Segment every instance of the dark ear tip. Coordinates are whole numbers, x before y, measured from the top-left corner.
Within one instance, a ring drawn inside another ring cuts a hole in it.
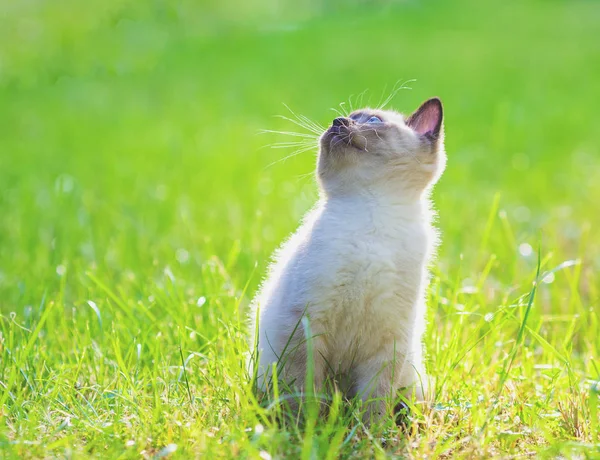
[[[436,96],[431,98],[426,102],[430,103],[434,103],[439,106],[440,110],[443,110],[443,106],[442,102],[440,98]]]

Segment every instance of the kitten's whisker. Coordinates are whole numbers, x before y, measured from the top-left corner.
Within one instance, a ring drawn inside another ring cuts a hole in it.
[[[374,132],[378,139],[383,141],[383,140],[379,135],[378,131],[374,128],[360,128],[356,131],[359,133]]]
[[[309,147],[315,146],[317,144],[313,141],[296,141],[298,142],[291,141],[286,142],[277,142],[269,144],[264,145],[258,148],[261,150],[265,148],[280,149],[298,148]]]
[[[363,138],[364,140],[364,145],[365,145],[363,149],[366,152],[368,152],[367,145],[368,145],[368,141],[366,137],[358,133],[356,133],[358,136]]]
[[[294,119],[284,116],[279,116],[279,117],[291,122],[303,128],[316,134],[320,134],[322,130],[321,127],[316,124],[307,118],[292,111],[288,106],[284,104],[284,105],[292,115]]]
[[[319,127],[314,126],[301,119],[295,120],[294,120],[290,118],[284,118],[289,121],[293,122],[299,126],[300,126],[316,135],[320,135],[321,134],[323,130]]]
[[[379,101],[376,106],[379,110],[382,106],[381,101],[382,101],[387,88],[387,84],[385,84],[381,94],[379,98]]]
[[[276,117],[283,119],[292,123],[317,135],[320,135],[322,131],[306,125],[306,124],[302,123],[299,121],[288,117],[283,115],[279,115]]]
[[[324,129],[325,128],[316,122],[303,115],[299,115],[300,118],[306,123],[314,127],[321,132],[324,130]]]
[[[366,89],[360,93],[357,99],[357,104],[358,106],[362,106],[362,101],[363,103],[364,96],[368,90],[368,88]]]
[[[330,110],[332,110],[336,115],[341,117],[345,117],[346,115],[339,110],[333,107],[331,107]]]
[[[298,175],[296,178],[298,183],[299,182],[306,181],[306,179],[315,177],[314,176],[314,172],[309,172],[309,173]]]
[[[261,130],[260,129],[259,134],[279,134],[288,136],[301,137],[309,139],[315,140],[319,137],[315,135],[307,133],[301,133],[289,131],[267,130]]]
[[[405,81],[398,86],[398,85],[401,80],[398,80],[394,86],[392,91],[382,104],[378,105],[378,109],[383,109],[396,95],[400,90],[405,89],[412,89],[411,87],[407,86],[405,86],[409,83],[415,82],[416,80],[417,79],[413,79]]]
[[[277,142],[269,145],[269,147],[277,149],[296,148],[292,153],[271,163],[264,168],[266,169],[300,154],[312,150],[316,150],[318,147],[317,141],[324,130],[319,124],[311,120],[307,117],[303,115],[295,113],[289,106],[283,104],[290,113],[291,117],[283,115],[277,115],[277,117],[290,122],[309,132],[280,131],[278,130],[261,130],[259,134],[278,134],[298,138],[298,140],[293,140],[281,142]]]
[[[314,146],[316,144],[313,142],[280,142],[282,143],[276,143],[270,144],[267,146],[275,149],[278,149],[296,147]]]
[[[288,117],[283,115],[278,115],[277,117],[295,124],[296,125],[316,135],[317,131],[313,128],[300,121]]]
[[[346,142],[349,138],[350,135],[346,135],[345,137],[341,137],[331,144],[331,148],[335,147],[337,145],[342,142]]]
[[[300,154],[313,149],[316,146],[308,146],[301,148],[284,157],[273,162],[265,167],[265,169],[267,169],[277,164],[287,160]]]
[[[349,113],[353,110],[351,106],[350,107],[350,111],[347,110],[345,106],[345,101],[344,103],[343,101],[339,103],[339,106],[341,110],[345,117],[347,117]]]
[[[311,130],[311,131],[320,133],[325,129],[315,122],[309,119],[305,116],[300,114],[296,114],[290,107],[285,104],[284,105],[287,109],[300,123],[304,123],[305,124],[305,128],[311,127],[314,129],[308,129]]]

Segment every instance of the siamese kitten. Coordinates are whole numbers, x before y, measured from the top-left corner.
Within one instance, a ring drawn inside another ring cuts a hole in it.
[[[437,234],[431,223],[429,192],[444,170],[446,159],[443,142],[443,109],[440,99],[432,98],[423,103],[412,115],[406,117],[397,112],[366,108],[333,120],[332,125],[321,135],[317,166],[317,175],[321,198],[314,209],[306,215],[301,226],[276,253],[267,278],[253,304],[258,333],[253,348],[259,353],[255,365],[260,387],[266,390],[272,377],[273,363],[277,364],[278,378],[299,392],[307,390],[305,385],[314,385],[314,391],[322,391],[326,379],[346,382],[346,395],[361,397],[366,403],[365,420],[379,419],[387,413],[388,402],[400,391],[418,401],[424,399],[427,386],[422,347],[426,310],[424,299],[428,277],[427,266],[437,241]],[[313,363],[313,382],[305,382],[308,359]]]

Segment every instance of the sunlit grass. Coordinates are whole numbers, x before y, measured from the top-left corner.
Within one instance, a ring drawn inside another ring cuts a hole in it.
[[[600,152],[597,139],[600,66],[597,48],[598,5],[594,2],[528,2],[493,6],[478,2],[316,3],[277,12],[264,0],[248,19],[229,2],[211,2],[208,11],[193,3],[104,2],[3,5],[0,53],[0,378],[0,452],[2,457],[194,457],[305,458],[432,457],[600,455],[599,387],[600,375],[600,234]],[[279,116],[294,118],[288,109],[323,126],[350,104],[378,105],[399,82],[417,79],[395,95],[388,106],[408,112],[429,96],[439,95],[445,103],[448,168],[434,194],[443,239],[429,289],[428,369],[435,382],[433,404],[413,407],[409,425],[401,430],[390,421],[367,430],[360,422],[360,407],[335,395],[325,417],[313,410],[304,424],[282,417],[285,408],[255,396],[246,368],[248,303],[263,275],[270,253],[295,227],[317,196],[313,180],[314,148],[284,159],[312,138],[284,132],[312,133]],[[264,147],[287,142],[283,150]]]

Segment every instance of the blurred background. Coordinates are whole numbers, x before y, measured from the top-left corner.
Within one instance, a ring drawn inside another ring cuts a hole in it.
[[[496,374],[515,339],[540,253],[543,278],[529,323],[536,333],[514,367],[525,374],[518,385],[556,409],[550,394],[568,395],[579,382],[597,378],[600,229],[600,3],[595,0],[448,1],[434,0],[246,0],[60,1],[30,0],[0,2],[0,353],[0,380],[6,380],[14,358],[24,375],[36,375],[24,384],[11,372],[12,394],[3,393],[13,423],[28,418],[31,439],[50,418],[42,411],[48,394],[65,395],[57,381],[72,386],[82,367],[99,393],[135,390],[150,399],[149,408],[163,395],[156,375],[173,384],[184,412],[189,394],[175,380],[181,352],[203,352],[237,376],[238,386],[215,370],[215,380],[207,386],[201,365],[191,362],[191,389],[233,391],[243,382],[238,361],[223,360],[243,333],[238,307],[243,311],[262,277],[272,250],[291,232],[318,197],[313,172],[317,147],[292,156],[294,149],[272,149],[270,145],[299,138],[261,130],[308,132],[283,118],[300,114],[322,126],[353,105],[377,105],[392,94],[388,107],[407,113],[431,96],[444,100],[448,166],[434,193],[443,240],[434,269],[428,347],[443,401],[477,391],[492,393]],[[459,350],[476,336],[483,341],[456,360],[447,350]],[[559,436],[592,440],[567,424]],[[99,420],[99,416],[74,402],[81,420]],[[154,428],[131,427],[132,437],[168,426],[161,422]],[[589,421],[580,403],[576,403],[572,418]],[[93,401],[93,411],[113,408],[102,398]],[[165,414],[176,414],[170,392]],[[573,359],[566,368],[556,349]],[[537,363],[559,363],[556,368],[536,368]],[[139,400],[127,410],[145,410]],[[83,427],[76,439],[90,440]],[[213,407],[225,404],[219,393]],[[210,407],[207,420],[219,415]]]
[[[212,256],[231,261],[234,284],[256,286],[272,250],[293,228],[317,197],[313,176],[315,149],[279,162],[294,151],[270,148],[273,143],[297,140],[287,135],[260,134],[261,130],[303,131],[278,115],[291,116],[286,106],[325,127],[335,115],[333,108],[378,104],[403,83],[413,89],[398,90],[388,106],[408,113],[434,94],[445,102],[448,168],[433,197],[440,209],[439,222],[445,236],[439,264],[442,272],[457,270],[460,253],[476,272],[491,254],[500,259],[496,275],[510,287],[521,264],[525,274],[534,268],[537,244],[562,259],[589,258],[583,272],[600,267],[597,231],[600,190],[599,145],[600,56],[597,39],[600,9],[596,1],[481,2],[472,0],[442,1],[275,1],[123,1],[83,2],[4,2],[0,8],[0,303],[3,311],[19,309],[60,285],[57,273],[67,269],[77,277],[90,268],[115,281],[130,273],[160,274],[166,265],[182,272],[190,284],[201,277],[201,264]]]
[[[83,2],[65,1],[4,2],[0,8],[0,284],[2,310],[18,309],[59,285],[55,267],[68,267],[76,275],[93,268],[119,280],[126,273],[177,267],[192,284],[203,262],[214,255],[237,265],[231,275],[242,285],[256,286],[272,250],[293,228],[317,197],[313,176],[315,149],[279,162],[294,151],[268,148],[274,143],[298,140],[286,135],[260,134],[261,130],[303,131],[278,115],[292,116],[286,106],[325,127],[336,114],[331,108],[346,110],[358,104],[377,105],[402,84],[411,88],[398,90],[388,107],[408,113],[434,94],[444,100],[448,168],[434,195],[445,242],[441,248],[441,271],[455,270],[460,253],[475,270],[493,253],[506,263],[497,273],[510,286],[516,263],[532,270],[536,257],[517,262],[520,250],[531,256],[541,241],[546,252],[561,252],[564,259],[575,259],[586,244],[587,270],[600,267],[598,242],[588,234],[599,221],[600,173],[597,130],[600,125],[600,54],[597,43],[600,9],[596,1],[481,2],[477,1],[274,1],[125,1]],[[488,215],[499,212],[501,222],[490,233]]]
[[[125,1],[83,2],[4,2],[0,8],[0,251],[4,302],[17,300],[5,291],[32,274],[36,284],[55,280],[54,268],[65,261],[83,266],[92,264],[121,269],[171,256],[181,247],[195,258],[225,250],[237,240],[247,266],[264,259],[316,198],[313,181],[314,151],[268,166],[293,152],[264,148],[289,136],[257,135],[261,129],[293,131],[299,128],[275,115],[290,115],[283,104],[325,126],[341,103],[375,105],[390,94],[394,86],[414,79],[388,105],[408,113],[429,96],[441,96],[446,108],[448,170],[436,193],[442,228],[457,241],[484,229],[494,196],[498,191],[512,223],[532,237],[552,215],[559,218],[562,243],[579,235],[582,223],[596,219],[600,194],[597,138],[600,62],[597,39],[600,10],[596,1],[481,2],[477,1],[275,1]],[[447,244],[442,252],[451,255],[470,251],[468,246]]]

